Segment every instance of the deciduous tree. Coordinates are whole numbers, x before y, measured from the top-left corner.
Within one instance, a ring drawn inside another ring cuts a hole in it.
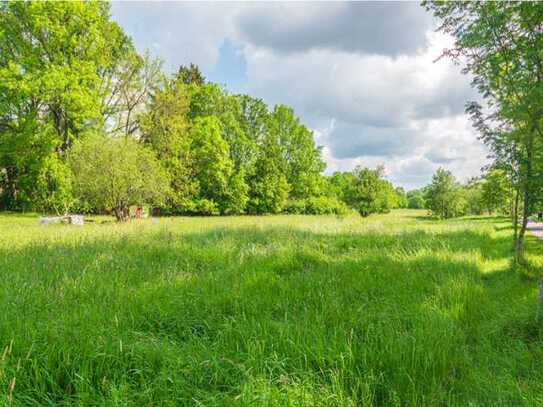
[[[129,206],[146,204],[159,205],[163,204],[169,191],[169,181],[167,172],[163,169],[152,150],[129,138],[109,138],[102,135],[93,135],[76,142],[69,154],[69,162],[74,174],[74,190],[82,205],[88,204],[90,207],[113,212],[118,221],[124,221],[128,219]]]
[[[450,171],[439,168],[433,176],[431,184],[426,187],[425,195],[426,207],[430,210],[432,214],[440,218],[445,219],[463,215],[465,206],[465,200],[460,186]]]

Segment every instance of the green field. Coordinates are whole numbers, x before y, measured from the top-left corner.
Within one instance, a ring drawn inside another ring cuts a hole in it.
[[[201,218],[164,218],[119,224],[102,217],[82,227],[59,225],[39,226],[35,215],[1,215],[0,225],[0,403],[16,406],[51,405],[157,406],[202,405],[312,406],[387,405],[433,406],[454,405],[541,405],[543,401],[543,332],[536,323],[537,273],[543,259],[539,242],[528,241],[531,271],[510,270],[511,241],[509,224],[506,218],[474,217],[443,221],[430,220],[423,211],[403,211],[366,218],[293,216]]]

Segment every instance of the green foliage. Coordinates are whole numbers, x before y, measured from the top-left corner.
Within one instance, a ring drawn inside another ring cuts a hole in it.
[[[322,196],[318,196],[305,199],[297,200],[289,200],[285,208],[285,213],[300,214],[323,215],[331,214],[340,215],[346,215],[349,211],[348,205],[334,197]]]
[[[4,2],[0,9],[0,168],[4,169],[3,185],[1,185],[3,206],[10,209],[22,209],[65,210],[69,198],[67,173],[62,167],[65,154],[73,142],[91,128],[102,125],[103,85],[102,75],[114,65],[122,49],[130,48],[129,41],[117,24],[109,20],[109,7],[107,3],[93,2]]]
[[[354,183],[348,191],[347,202],[363,216],[367,216],[373,213],[385,213],[390,211],[396,204],[396,195],[393,186],[387,181],[383,179],[384,172],[384,168],[380,167],[374,170],[368,168],[364,168],[359,166],[353,171]]]
[[[465,212],[469,214],[478,215],[484,214],[485,207],[483,197],[483,191],[482,187],[483,185],[480,180],[475,179],[470,181],[463,189],[464,195],[466,201],[466,205]]]
[[[408,202],[407,207],[410,209],[422,209],[426,208],[426,204],[424,196],[425,194],[423,190],[414,190],[407,193],[407,198]]]
[[[461,188],[450,171],[439,168],[433,176],[431,184],[426,187],[425,195],[426,207],[435,216],[442,219],[446,219],[463,215],[466,207],[466,201],[463,192]]]
[[[69,160],[73,173],[77,175],[74,179],[74,192],[84,205],[89,203],[91,207],[113,212],[119,221],[127,220],[129,207],[133,205],[149,204],[158,206],[164,203],[165,198],[169,191],[169,181],[167,173],[162,167],[151,150],[129,138],[113,139],[102,136],[93,135],[75,143],[70,152]]]
[[[195,85],[203,85],[207,82],[205,78],[201,72],[198,66],[192,63],[188,66],[180,66],[176,75],[175,80],[180,82],[186,85],[194,84]]]
[[[109,157],[121,138],[127,143],[132,167],[136,155],[142,153],[142,162],[151,162],[149,150],[157,157],[170,183],[166,201],[160,200],[162,214],[207,214],[278,213],[284,210],[287,201],[303,202],[303,213],[340,213],[345,209],[337,200],[357,208],[362,213],[384,212],[406,205],[405,193],[380,178],[372,180],[370,173],[353,178],[342,187],[329,182],[321,175],[326,166],[313,134],[286,105],[276,105],[271,112],[263,101],[246,95],[233,95],[217,84],[207,82],[196,65],[183,66],[169,79],[162,74],[160,62],[146,54],[138,55],[129,37],[111,20],[107,3],[8,3],[2,4],[0,19],[0,204],[4,209],[35,209],[61,213],[73,208],[88,211],[116,210],[120,219],[126,217],[127,198],[97,197],[97,190],[87,175],[82,180],[79,173],[70,172],[65,157],[91,154],[84,142],[71,152],[75,142],[92,134],[106,134],[104,153]],[[96,160],[96,175],[107,167],[105,160]],[[73,207],[72,184],[77,186],[76,193],[80,198]],[[125,176],[127,167],[120,170],[126,182],[134,184],[135,180]],[[90,171],[81,160],[78,164]],[[145,148],[134,147],[141,143]]]
[[[35,204],[37,208],[43,212],[53,212],[57,214],[66,214],[74,203],[74,198],[72,192],[72,181],[73,175],[68,165],[55,154],[46,158],[45,162],[40,165],[40,170],[35,187]]]
[[[189,108],[189,98],[186,87],[181,83],[173,81],[164,81],[162,87],[155,90],[147,112],[141,116],[139,120],[142,134],[142,142],[151,147],[166,170],[171,183],[171,193],[164,209],[167,214],[183,213],[192,208],[190,201],[197,190],[197,185],[193,175],[193,167],[192,140],[189,130],[189,122],[187,116]]]
[[[192,84],[188,86],[190,101],[190,106],[188,116],[191,121],[199,117],[215,116],[219,118],[224,114],[228,113],[229,107],[230,96],[220,85],[213,83],[205,83],[207,84],[200,85]]]
[[[258,154],[258,148],[263,144],[264,136],[267,132],[269,112],[265,103],[260,99],[253,98],[247,95],[235,95],[236,103],[236,109],[235,114],[236,120],[247,141],[243,140],[242,145],[244,149],[236,148],[232,148],[232,152],[239,151],[240,160],[233,158],[235,163],[241,160],[246,176],[248,177],[254,174],[255,166]],[[235,142],[230,144],[234,146]]]
[[[401,187],[396,187],[395,190],[396,195],[397,199],[396,206],[394,207],[403,209],[408,207],[408,199],[406,191]]]
[[[251,191],[248,206],[249,213],[278,213],[282,211],[288,198],[289,188],[288,180],[284,174],[284,162],[281,153],[281,147],[277,138],[273,133],[267,133],[262,146],[259,152],[254,175],[250,178]]]
[[[348,204],[350,203],[350,198],[355,180],[354,174],[351,172],[334,172],[331,176],[327,177],[327,189],[330,195],[336,197],[342,201]]]
[[[394,188],[392,184],[384,178],[384,168],[380,167],[373,169],[365,168],[358,165],[352,172],[334,173],[328,179],[328,187],[332,195],[337,197],[365,217],[373,213],[386,213],[393,209],[405,204],[405,193],[402,189]]]
[[[241,168],[234,172],[230,178],[225,198],[225,202],[223,204],[223,213],[229,215],[244,214],[249,200],[249,187],[246,183],[243,168]]]
[[[295,118],[292,109],[277,105],[270,114],[262,101],[245,95],[232,96],[216,84],[209,83],[190,87],[190,101],[189,119],[193,121],[203,117],[213,117],[219,121],[222,138],[228,143],[231,161],[235,171],[243,173],[245,185],[239,177],[235,180],[241,191],[238,195],[242,200],[230,210],[232,200],[237,200],[233,196],[222,205],[222,213],[241,213],[244,209],[245,196],[249,195],[248,205],[251,213],[276,213],[283,208],[287,197],[294,199],[304,199],[322,194],[324,189],[321,173],[324,168],[320,150],[315,145],[312,133]]]
[[[268,131],[277,139],[280,146],[281,154],[281,158],[283,162],[283,172],[286,176],[290,187],[290,197],[294,199],[304,198],[319,195],[322,190],[322,178],[320,174],[324,170],[325,165],[321,158],[321,152],[315,145],[313,134],[304,126],[299,121],[294,115],[293,109],[280,105],[275,107],[269,118],[268,127]]]
[[[482,138],[489,147],[495,160],[495,167],[506,171],[512,188],[510,196],[515,244],[516,260],[523,261],[524,238],[529,217],[541,200],[540,191],[543,187],[543,142],[542,138],[543,112],[541,105],[543,94],[542,80],[543,70],[543,37],[541,33],[541,22],[543,18],[543,9],[539,2],[456,2],[428,1],[424,4],[441,21],[440,30],[454,37],[454,46],[452,50],[445,50],[444,55],[465,65],[464,72],[472,75],[474,84],[486,102],[484,107],[476,102],[469,103],[466,108]],[[493,199],[485,192],[491,210],[495,205]],[[518,224],[520,208],[522,209],[520,230]]]
[[[488,213],[492,213],[498,211],[507,213],[508,209],[510,185],[508,180],[504,172],[499,170],[493,170],[485,175],[481,188],[481,198]]]
[[[232,174],[233,166],[230,158],[228,145],[221,135],[220,122],[213,116],[196,118],[191,129],[191,137],[192,143],[191,147],[192,157],[194,165],[193,170],[193,176],[197,183],[197,191],[196,195],[197,199],[206,199],[214,203],[221,208],[221,212],[224,213],[228,207],[226,200],[228,193],[229,181]]]
[[[203,215],[206,216],[219,215],[220,213],[217,203],[211,200],[204,198],[195,198],[190,201],[188,208],[188,211],[193,214]]]
[[[19,210],[43,209],[51,210],[50,205],[44,203],[56,194],[54,187],[64,185],[63,181],[55,178],[62,175],[62,171],[48,171],[49,163],[57,160],[58,155],[55,150],[61,145],[51,126],[32,119],[25,118],[19,122],[17,126],[4,133],[0,133],[0,167],[4,168],[4,176],[2,182],[2,201],[4,209]],[[43,184],[45,175],[48,179],[47,185]],[[36,190],[39,184],[40,191]]]

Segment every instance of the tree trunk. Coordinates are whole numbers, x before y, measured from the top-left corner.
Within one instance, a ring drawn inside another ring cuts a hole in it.
[[[514,236],[514,242],[516,242],[518,237],[518,215],[519,197],[519,193],[518,189],[515,189],[514,193],[515,197],[513,202],[512,215],[513,228]]]
[[[518,263],[524,263],[524,247],[525,233],[527,229],[528,218],[529,214],[526,204],[527,198],[525,193],[525,206],[523,211],[523,215],[521,227],[516,240],[515,247],[515,261]]]
[[[128,209],[124,207],[117,207],[113,209],[113,212],[118,222],[123,222],[127,220],[128,218]]]
[[[523,210],[522,223],[515,245],[515,261],[518,263],[524,263],[524,243],[525,233],[527,228],[528,218],[530,215],[532,203],[532,181],[533,139],[534,135],[533,132],[529,134],[529,139],[526,148],[526,175],[524,181]]]

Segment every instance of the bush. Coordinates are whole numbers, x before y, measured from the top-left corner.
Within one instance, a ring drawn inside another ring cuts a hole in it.
[[[304,199],[299,199],[295,200],[289,200],[286,205],[284,211],[285,213],[294,214],[305,214],[306,212],[306,200]]]
[[[294,200],[289,201],[285,209],[285,212],[293,214],[304,214],[319,215],[332,214],[341,215],[346,214],[349,210],[346,204],[336,198],[323,196],[318,197],[311,197],[306,199]]]

